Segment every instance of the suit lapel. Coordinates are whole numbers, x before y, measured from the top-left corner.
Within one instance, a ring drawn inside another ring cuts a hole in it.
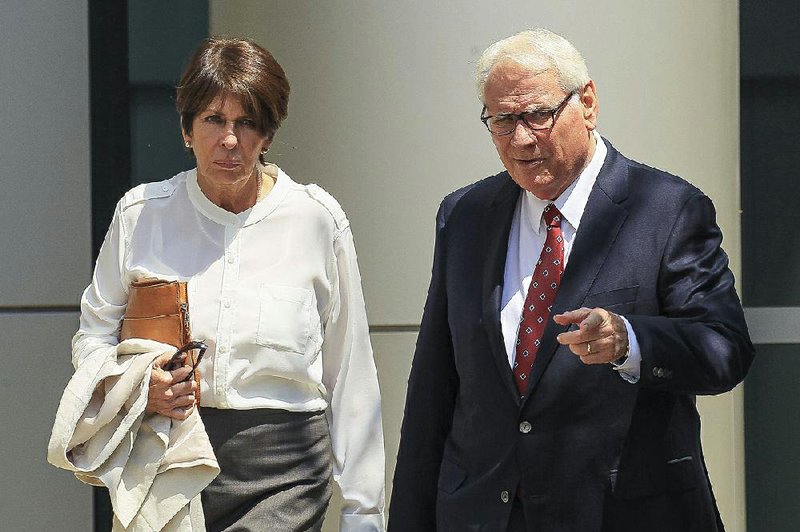
[[[483,266],[482,302],[483,322],[489,338],[491,353],[504,386],[508,390],[516,404],[521,403],[508,360],[503,339],[500,318],[500,310],[503,288],[504,274],[509,234],[517,201],[521,190],[506,172],[504,182],[492,199],[485,213],[483,239],[486,251]]]
[[[627,210],[619,204],[627,197],[627,184],[628,172],[627,161],[607,142],[608,151],[606,159],[588,199],[553,306],[552,315],[579,308],[605,262],[609,252],[627,215]],[[559,345],[555,339],[558,334],[565,331],[568,327],[558,325],[550,319],[543,335],[542,342],[530,375],[529,388],[526,399],[531,396]]]

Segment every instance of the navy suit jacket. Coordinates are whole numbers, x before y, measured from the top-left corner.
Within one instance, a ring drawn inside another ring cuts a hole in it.
[[[504,532],[514,497],[519,495],[529,517],[528,529],[546,532],[711,532],[723,530],[704,463],[695,394],[717,394],[731,389],[743,379],[754,355],[727,258],[720,246],[722,238],[711,201],[698,189],[679,178],[629,160],[608,144],[608,155],[590,194],[551,313],[555,314],[582,307],[601,307],[628,318],[642,351],[641,381],[627,384],[609,365],[585,365],[554,338],[566,328],[549,321],[531,374],[527,396],[520,400],[506,356],[500,325],[500,308],[509,230],[520,189],[505,171],[455,192],[444,199],[439,211],[432,277],[410,376],[389,517],[389,532]]]

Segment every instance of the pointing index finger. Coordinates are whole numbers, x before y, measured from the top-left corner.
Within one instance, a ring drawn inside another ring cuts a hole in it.
[[[580,308],[553,316],[553,320],[560,325],[579,324],[583,322],[591,312],[591,310],[587,308]]]

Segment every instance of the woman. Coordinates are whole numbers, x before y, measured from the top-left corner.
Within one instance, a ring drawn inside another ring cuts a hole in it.
[[[76,367],[94,350],[114,343],[124,314],[131,283],[144,278],[187,281],[192,338],[204,340],[209,348],[199,365],[200,413],[222,473],[201,493],[207,530],[320,530],[331,492],[331,473],[336,478],[345,500],[340,530],[383,530],[384,457],[379,394],[351,229],[339,204],[318,186],[298,184],[264,157],[287,110],[289,86],[282,68],[266,50],[249,40],[206,39],[195,52],[180,79],[176,100],[185,146],[195,154],[197,167],[165,181],[137,186],[120,201],[96,265],[93,281],[82,297],[81,326],[73,342],[73,362]],[[169,354],[158,358],[151,375],[147,409],[178,420],[186,419],[195,407],[196,383],[185,366],[168,372]]]

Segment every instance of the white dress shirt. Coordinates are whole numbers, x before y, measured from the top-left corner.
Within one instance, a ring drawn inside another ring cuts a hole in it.
[[[192,338],[205,341],[210,346],[200,366],[201,406],[237,409],[268,408],[302,412],[326,410],[333,449],[333,472],[345,500],[341,531],[383,531],[384,485],[384,452],[379,391],[354,244],[349,222],[336,200],[316,185],[300,185],[278,168],[276,182],[269,194],[248,210],[235,215],[208,200],[197,184],[196,170],[185,171],[165,181],[140,185],[127,193],[118,204],[97,261],[93,279],[82,296],[80,328],[73,340],[73,363],[76,367],[95,350],[114,347],[127,303],[129,284],[142,277],[187,281]]]
[[[517,203],[509,235],[504,275],[504,284],[501,305],[501,325],[509,364],[513,368],[516,352],[516,341],[525,300],[535,267],[542,250],[546,236],[546,227],[542,218],[543,209],[552,202],[562,214],[561,230],[564,241],[564,268],[567,267],[572,246],[580,224],[588,198],[607,155],[607,149],[600,135],[594,130],[596,145],[592,158],[576,180],[555,201],[541,200],[529,191],[523,191]],[[629,359],[622,365],[614,367],[625,380],[632,383],[637,382],[640,374],[641,355],[636,337],[628,321],[623,317],[627,329],[630,347]]]

